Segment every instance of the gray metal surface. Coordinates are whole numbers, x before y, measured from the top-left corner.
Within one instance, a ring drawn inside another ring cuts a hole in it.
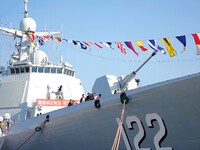
[[[148,86],[126,92],[130,100],[125,109],[124,126],[123,135],[119,145],[119,149],[138,149],[147,148],[144,150],[152,149],[171,150],[199,150],[200,146],[200,91],[200,74],[195,74],[193,75]],[[96,109],[93,105],[94,101],[87,102],[60,110],[49,113],[50,117],[50,122],[46,124],[42,130],[34,134],[21,148],[25,150],[37,149],[68,149],[95,150],[93,149],[104,150],[111,149],[118,126],[117,121],[121,113],[122,105],[119,99],[120,95],[118,94],[101,100],[101,109]],[[45,115],[40,116],[15,125],[11,128],[2,148],[3,150],[14,149],[18,148],[34,131],[34,128],[45,119]]]

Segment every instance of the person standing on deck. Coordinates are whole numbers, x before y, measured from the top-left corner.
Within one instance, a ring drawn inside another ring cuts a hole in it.
[[[72,106],[73,104],[72,100],[70,98],[69,104],[68,102],[68,106]]]
[[[85,102],[85,95],[83,93],[82,96],[80,100],[80,103]]]

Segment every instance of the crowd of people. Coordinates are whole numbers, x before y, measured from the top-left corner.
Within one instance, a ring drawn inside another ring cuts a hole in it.
[[[80,103],[89,101],[97,99],[100,99],[101,98],[101,94],[91,93],[88,92],[86,97],[85,94],[82,94],[82,96],[80,100]]]
[[[82,94],[81,98],[80,99],[80,103],[81,103],[93,100],[100,99],[101,98],[101,94],[92,93],[88,92],[86,97],[85,94]],[[71,106],[77,104],[75,100],[70,99],[69,104],[68,102],[68,106]]]

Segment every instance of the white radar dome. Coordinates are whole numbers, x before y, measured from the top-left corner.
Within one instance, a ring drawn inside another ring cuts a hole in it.
[[[25,31],[34,31],[35,33],[36,29],[36,23],[34,19],[27,17],[28,18],[23,18],[20,23],[20,30]]]
[[[48,61],[48,57],[46,53],[44,51],[38,50],[36,51],[31,53],[30,57],[33,63],[34,61],[35,64],[39,64],[38,65],[44,62],[47,62]]]

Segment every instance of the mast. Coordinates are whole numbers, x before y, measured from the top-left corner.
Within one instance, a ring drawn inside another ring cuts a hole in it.
[[[24,0],[24,18],[27,18],[28,16],[28,0]]]

